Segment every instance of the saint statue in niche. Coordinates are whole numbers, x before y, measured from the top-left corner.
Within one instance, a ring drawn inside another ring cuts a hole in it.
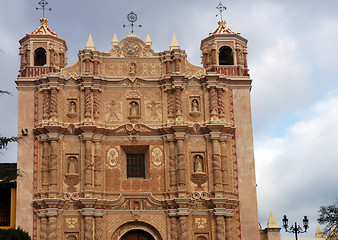
[[[130,103],[130,116],[139,116],[139,107],[138,103],[133,101],[133,102]]]
[[[131,74],[135,74],[136,72],[136,63],[131,63],[130,68],[130,69],[129,73]]]
[[[197,173],[203,173],[204,171],[203,157],[201,155],[197,155],[195,156],[194,165],[194,172]]]
[[[72,100],[69,104],[69,113],[76,113],[76,103],[73,101]]]
[[[70,156],[69,158],[68,156],[67,172],[69,174],[75,174],[73,173],[77,174],[78,172],[78,161],[76,157],[72,156]]]
[[[192,102],[192,112],[198,112],[199,110],[199,104],[197,99],[193,99]]]

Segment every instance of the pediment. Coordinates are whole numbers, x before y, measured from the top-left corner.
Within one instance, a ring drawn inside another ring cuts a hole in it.
[[[148,58],[159,57],[159,55],[154,52],[150,45],[148,45],[143,41],[140,39],[135,36],[137,35],[132,35],[120,41],[118,44],[114,45],[110,52],[111,57],[120,58]]]

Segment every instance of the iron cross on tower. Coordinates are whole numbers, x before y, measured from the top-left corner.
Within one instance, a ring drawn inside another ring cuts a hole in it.
[[[45,9],[45,8],[48,4],[48,2],[44,0],[39,1],[38,4],[43,8],[40,8],[36,7],[36,10],[42,10],[43,12],[43,18],[45,18],[45,10],[47,10],[51,11],[53,9],[49,8]]]
[[[130,27],[132,28],[131,32],[133,35],[134,31],[134,25],[137,27],[142,27],[142,25],[136,25],[134,24],[137,20],[137,15],[132,11],[127,15],[127,19],[130,23],[131,21]],[[128,26],[129,28],[129,25],[127,25],[123,24],[123,28],[124,28]]]
[[[216,16],[217,18],[220,14],[221,18],[221,22],[222,20],[222,12],[226,10],[226,7],[221,4],[223,3],[219,2],[218,6],[215,8],[218,9],[220,13],[219,12]]]

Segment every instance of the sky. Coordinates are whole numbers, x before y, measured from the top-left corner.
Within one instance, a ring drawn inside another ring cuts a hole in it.
[[[300,235],[306,237],[314,236],[319,206],[331,204],[338,198],[338,123],[338,0],[254,0],[224,0],[223,3],[227,8],[223,15],[228,27],[233,31],[248,39],[248,64],[253,81],[251,95],[258,201],[259,221],[264,229],[271,209],[280,227],[282,215],[287,214],[290,223],[297,222],[301,225],[304,214],[308,216],[310,221],[309,233]],[[135,29],[135,33],[144,41],[148,32],[153,43],[152,47],[156,52],[168,50],[174,32],[181,48],[187,52],[189,62],[199,66],[201,61],[200,41],[217,28],[216,7],[220,1],[208,0],[195,0],[191,1],[175,0],[168,1],[158,0],[50,0],[48,6],[53,10],[45,12],[49,21],[48,26],[68,43],[68,66],[76,62],[78,51],[85,47],[89,34],[92,34],[96,49],[103,52],[109,52],[114,32],[120,41],[130,33],[130,28],[123,28],[122,24],[128,24],[126,16],[131,10],[138,14],[138,24],[142,24],[142,28]],[[17,135],[17,93],[15,81],[19,70],[19,41],[28,32],[32,32],[40,23],[41,11],[35,11],[38,0],[13,0],[1,2],[0,15],[0,89],[10,91],[12,96],[0,95],[0,135],[5,136]],[[16,144],[10,144],[9,148],[0,152],[0,162],[16,162]],[[281,236],[292,237],[281,229]]]

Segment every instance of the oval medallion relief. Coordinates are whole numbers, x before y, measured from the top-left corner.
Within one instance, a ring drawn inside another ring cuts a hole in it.
[[[107,153],[107,160],[109,165],[112,166],[116,166],[118,162],[119,153],[118,152],[116,148],[113,147],[109,149]]]
[[[155,147],[152,152],[152,161],[155,166],[160,166],[162,163],[162,156],[163,154],[161,148],[157,147]]]

